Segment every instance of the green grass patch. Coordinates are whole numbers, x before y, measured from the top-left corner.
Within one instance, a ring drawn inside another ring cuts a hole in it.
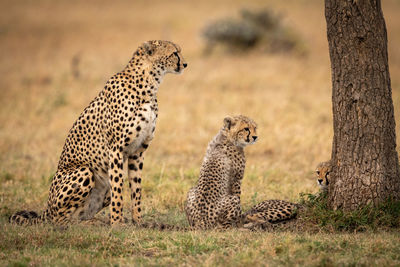
[[[400,226],[400,201],[394,201],[390,199],[376,206],[370,204],[366,206],[350,212],[345,212],[341,210],[333,210],[328,207],[327,195],[300,194],[301,199],[300,203],[306,207],[300,212],[302,219],[311,223],[317,225],[323,229],[328,229],[338,231],[360,231],[399,228]]]

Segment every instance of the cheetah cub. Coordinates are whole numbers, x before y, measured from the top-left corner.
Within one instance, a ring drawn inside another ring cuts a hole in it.
[[[325,161],[327,162],[322,162],[317,165],[316,170],[317,180],[317,184],[319,185],[321,193],[325,193],[328,191],[329,183],[329,175],[331,171],[331,161]]]
[[[164,75],[168,73],[181,73],[187,65],[181,53],[181,47],[169,41],[149,41],[139,46],[126,67],[109,79],[104,88],[94,100],[87,106],[73,125],[66,140],[59,162],[57,171],[53,178],[49,192],[47,207],[41,216],[34,212],[22,211],[17,213],[10,217],[10,222],[21,224],[32,224],[47,221],[58,224],[64,224],[74,220],[88,220],[105,207],[110,206],[110,224],[114,225],[123,222],[123,202],[122,191],[124,182],[128,182],[131,192],[133,221],[139,224],[141,217],[141,185],[144,153],[153,138],[158,115],[157,92]]]
[[[196,186],[189,190],[185,207],[185,212],[191,228],[197,229],[226,228],[237,225],[240,221],[241,215],[240,199],[241,187],[245,166],[245,159],[244,148],[248,145],[255,143],[257,139],[257,125],[253,120],[245,116],[239,115],[240,116],[228,117],[224,119],[222,128],[209,144],[200,171],[200,176]]]
[[[266,200],[256,205],[242,215],[240,202],[241,186],[245,168],[245,160],[244,147],[255,143],[257,139],[257,126],[253,119],[240,115],[238,116],[224,118],[223,127],[209,144],[200,171],[200,176],[196,186],[191,189],[188,193],[185,208],[186,214],[190,227],[195,229],[227,228],[236,226],[239,227],[243,226],[249,229],[256,229],[260,226],[272,223],[276,223],[296,217],[296,205],[292,203],[282,200]]]

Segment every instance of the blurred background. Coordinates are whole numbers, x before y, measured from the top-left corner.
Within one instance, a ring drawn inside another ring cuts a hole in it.
[[[165,39],[178,43],[189,66],[181,76],[168,75],[159,89],[159,115],[155,137],[145,157],[144,177],[143,181],[145,210],[155,208],[161,211],[176,207],[181,209],[188,189],[195,183],[207,144],[219,130],[226,115],[244,114],[254,119],[259,125],[259,141],[247,149],[247,164],[243,188],[243,204],[247,206],[266,198],[297,199],[300,192],[314,192],[318,190],[313,172],[318,162],[330,159],[332,136],[332,124],[330,68],[323,0],[253,1],[225,0],[184,1],[180,0],[134,1],[12,0],[0,2],[0,197],[2,214],[23,207],[41,209],[45,202],[51,177],[56,169],[59,156],[69,129],[82,111],[104,86],[109,77],[123,69],[136,49],[142,42],[153,39]],[[400,15],[400,0],[383,0],[382,4],[387,26],[389,42],[389,59],[396,119],[400,119]],[[400,129],[397,122],[397,143],[399,143]]]

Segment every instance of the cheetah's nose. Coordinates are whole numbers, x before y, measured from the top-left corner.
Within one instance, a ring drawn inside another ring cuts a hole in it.
[[[188,64],[187,63],[183,63],[183,67],[186,68]]]
[[[322,184],[323,180],[322,179],[318,179],[318,183],[321,184]]]
[[[255,141],[256,141],[258,137],[256,136],[252,136],[254,142]]]

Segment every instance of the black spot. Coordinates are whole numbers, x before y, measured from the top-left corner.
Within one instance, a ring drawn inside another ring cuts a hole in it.
[[[136,130],[139,131],[141,130],[141,127],[139,126],[137,126]]]
[[[138,171],[137,170],[137,166],[136,168],[135,164],[129,164],[128,166],[130,170]]]
[[[143,165],[142,161],[139,165],[139,169],[142,170],[143,166]]]
[[[90,182],[89,178],[88,178],[84,181],[83,186],[88,186]]]

